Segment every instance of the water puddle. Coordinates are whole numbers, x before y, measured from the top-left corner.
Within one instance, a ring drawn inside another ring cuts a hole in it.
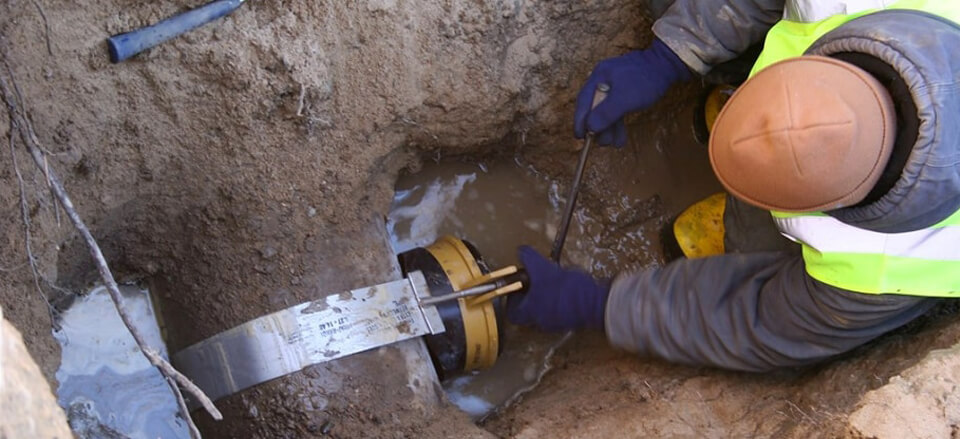
[[[430,244],[443,235],[453,235],[474,243],[491,269],[518,263],[515,254],[517,245],[528,244],[547,255],[560,220],[565,196],[557,185],[537,176],[532,170],[513,162],[483,164],[447,163],[425,165],[423,171],[400,178],[387,225],[395,252],[400,252]],[[550,355],[565,340],[565,336],[510,326],[507,331],[504,350],[493,368],[448,378],[442,383],[451,401],[478,421],[502,408],[536,385],[548,369]],[[618,246],[634,245],[641,250],[650,246],[651,231],[642,226],[651,209],[659,211],[656,198],[645,212],[637,207],[645,202],[624,195],[605,216],[602,221],[582,206],[577,207],[564,251],[564,259],[587,269],[600,276],[612,276],[621,263],[618,259]],[[628,209],[636,219],[622,213]],[[622,231],[618,225],[634,228]],[[617,233],[618,239],[611,239],[611,233]]]
[[[567,193],[555,182],[546,181],[530,168],[511,162],[484,164],[446,163],[426,164],[420,172],[399,178],[387,226],[396,253],[431,244],[440,236],[449,234],[468,240],[477,247],[490,267],[494,268],[517,263],[515,253],[518,245],[528,244],[548,254],[559,224]],[[658,253],[652,246],[663,216],[663,205],[658,196],[647,194],[622,194],[606,202],[603,212],[593,212],[578,203],[564,249],[564,262],[579,266],[599,276],[613,276],[623,264],[621,254],[629,250],[649,256]],[[656,261],[652,256],[640,261],[646,265]]]
[[[78,438],[128,438],[140,439],[169,438],[190,438],[187,426],[178,415],[178,407],[165,380],[141,353],[132,337],[124,326],[105,287],[98,287],[78,299],[62,315],[61,330],[53,332],[62,347],[61,365],[55,376],[60,384],[57,391],[58,401],[67,414],[71,428]],[[166,349],[155,316],[148,291],[132,286],[121,286],[127,308],[149,345],[167,357]]]

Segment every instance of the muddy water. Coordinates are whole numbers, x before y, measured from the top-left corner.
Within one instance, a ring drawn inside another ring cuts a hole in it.
[[[517,263],[515,251],[518,245],[528,244],[547,254],[557,230],[567,191],[566,182],[551,181],[517,160],[512,162],[427,164],[420,173],[405,176],[398,181],[394,204],[388,217],[388,229],[397,253],[416,247],[428,245],[443,235],[449,234],[473,242],[491,268]],[[639,149],[640,161],[663,165],[652,171],[623,170],[637,176],[637,183],[625,185],[626,189],[594,188],[594,193],[603,194],[600,200],[578,202],[564,252],[564,264],[580,266],[598,276],[612,276],[626,265],[649,265],[659,263],[659,232],[672,214],[712,190],[710,178],[688,180],[680,184],[671,181],[669,160],[683,161],[688,154],[702,167],[705,156],[703,148],[688,139],[667,156],[658,144]],[[443,385],[451,401],[476,419],[481,420],[508,405],[537,384],[550,367],[549,356],[567,338],[559,334],[545,334],[527,328],[510,327],[505,337],[505,348],[494,368],[447,379]],[[599,154],[632,154],[620,151],[601,150]],[[604,166],[604,159],[596,166]]]
[[[57,393],[59,403],[67,414],[71,428],[79,438],[190,438],[186,425],[178,416],[178,408],[164,379],[141,353],[132,337],[124,326],[105,288],[97,287],[78,299],[62,314],[61,329],[53,334],[62,346],[62,361],[56,377],[60,384]],[[121,286],[127,310],[150,346],[167,355],[148,292],[132,286]]]
[[[402,177],[398,182],[396,194],[387,225],[395,251],[401,252],[434,242],[438,237],[449,234],[468,240],[476,246],[492,268],[518,263],[515,256],[517,246],[526,244],[548,254],[559,224],[568,188],[559,183],[545,179],[529,166],[512,162],[467,164],[463,163],[428,164],[419,173]],[[658,194],[640,192],[636,194],[620,194],[598,213],[581,202],[576,207],[564,250],[564,263],[581,267],[599,276],[612,276],[622,264],[618,257],[618,248],[631,245],[651,255],[647,263],[654,261],[657,250],[651,246],[659,230],[657,221],[664,218],[663,205]],[[631,241],[616,240],[627,234]]]
[[[394,205],[388,217],[388,229],[397,253],[416,247],[429,245],[442,235],[453,235],[473,243],[492,269],[516,263],[515,250],[519,244],[531,245],[546,254],[556,233],[563,205],[558,184],[539,177],[529,168],[510,162],[486,164],[443,163],[425,167],[420,173],[403,178],[398,181]],[[521,394],[533,388],[550,368],[549,358],[567,337],[562,334],[547,334],[525,328],[510,326],[504,337],[505,348],[492,369],[447,378],[443,384],[450,400],[477,421],[512,403]],[[603,270],[611,260],[605,248],[581,240],[592,241],[600,224],[585,208],[579,208],[572,224],[566,254],[596,270]]]
[[[451,234],[470,241],[479,249],[490,267],[514,264],[517,244],[526,243],[541,248],[548,247],[559,216],[555,200],[546,195],[552,189],[547,182],[538,179],[512,163],[484,164],[444,163],[425,166],[423,170],[415,175],[405,176],[398,181],[394,204],[388,217],[388,228],[396,251],[400,252],[432,243],[440,236]]]
[[[601,147],[592,152],[581,195],[564,249],[564,264],[582,267],[598,277],[610,277],[628,266],[649,266],[662,263],[659,232],[669,224],[670,218],[698,200],[720,190],[710,168],[705,146],[696,143],[688,123],[692,118],[691,109],[681,109],[676,117],[651,118],[632,128],[630,145],[620,151]],[[493,163],[427,163],[419,173],[399,179],[394,204],[388,219],[388,228],[397,253],[428,244],[447,233],[473,242],[492,268],[516,263],[515,247],[528,243],[547,255],[559,223],[576,157],[568,154],[572,161],[561,165],[571,171],[557,181],[548,179],[521,160]],[[565,338],[558,334],[545,334],[523,328],[509,327],[504,352],[492,369],[451,378],[442,383],[452,401],[476,419],[482,419],[515,401],[517,397],[535,386],[550,367],[549,357]]]

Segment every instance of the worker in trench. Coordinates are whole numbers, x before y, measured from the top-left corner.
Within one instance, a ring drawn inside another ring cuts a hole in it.
[[[553,331],[588,328],[603,329],[614,347],[679,363],[752,371],[807,365],[844,353],[924,314],[940,300],[960,295],[960,54],[960,2],[949,0],[778,1],[774,0],[678,0],[652,25],[656,38],[648,48],[599,62],[581,90],[575,113],[575,132],[578,138],[595,131],[598,143],[622,146],[627,141],[623,115],[652,106],[671,85],[706,73],[763,40],[763,48],[748,78],[729,99],[713,125],[708,148],[712,167],[728,194],[718,203],[722,210],[722,254],[682,258],[660,267],[620,273],[612,279],[595,279],[583,271],[562,267],[524,246],[518,253],[530,276],[529,292],[511,303],[509,316],[513,322]],[[590,108],[593,91],[600,82],[610,85],[609,96],[594,109]]]

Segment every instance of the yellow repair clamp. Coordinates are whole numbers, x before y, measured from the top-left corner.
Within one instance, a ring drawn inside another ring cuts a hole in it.
[[[450,236],[444,236],[429,246],[413,249],[399,255],[400,263],[405,273],[422,271],[427,281],[432,296],[420,299],[420,307],[436,306],[446,329],[444,333],[426,336],[425,341],[439,375],[443,377],[448,374],[492,367],[502,349],[501,336],[504,323],[505,309],[504,295],[522,290],[526,283],[526,273],[514,265],[491,271],[487,269],[475,248],[467,242]]]

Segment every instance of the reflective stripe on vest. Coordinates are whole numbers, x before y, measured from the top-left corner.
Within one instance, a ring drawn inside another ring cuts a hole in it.
[[[773,212],[775,222],[785,236],[803,245],[803,256],[807,272],[815,279],[833,286],[864,293],[889,293],[909,295],[947,297],[960,297],[960,210],[944,221],[928,228],[904,233],[882,233],[856,228],[824,214],[793,214]]]
[[[789,0],[785,6],[784,15],[799,18],[806,18],[801,12],[807,3],[816,5],[816,12],[810,12],[809,15],[828,15],[824,19],[813,21],[794,19],[784,19],[775,24],[767,34],[762,51],[750,72],[751,76],[763,68],[780,60],[802,55],[811,45],[826,33],[855,18],[885,9],[907,9],[923,11],[960,23],[960,0],[902,0],[895,2],[876,0],[847,1],[805,0]],[[848,10],[848,14],[834,15],[829,11]]]
[[[786,2],[784,9],[783,20],[809,23],[823,20],[836,15],[847,15],[869,10],[877,10],[884,9],[894,4],[897,0],[851,0],[835,1],[813,0],[791,0]]]
[[[912,232],[889,234],[860,229],[821,213],[794,214],[773,212],[775,222],[785,236],[802,244],[806,271],[816,280],[851,291],[879,294],[888,293],[936,297],[960,297],[960,210],[943,221],[928,228]],[[768,32],[763,51],[754,66],[751,75],[777,61],[801,55],[824,34],[855,18],[884,9],[912,9],[926,12],[960,23],[960,0],[902,0],[887,6],[890,2],[865,0],[857,2],[827,2],[815,0],[791,0],[785,8],[785,16],[800,18],[824,18],[817,22],[780,21]],[[829,12],[842,8],[833,3],[843,3],[848,15],[834,15]],[[868,7],[850,14],[851,3]],[[816,3],[816,7],[801,13],[797,6],[809,6]]]

